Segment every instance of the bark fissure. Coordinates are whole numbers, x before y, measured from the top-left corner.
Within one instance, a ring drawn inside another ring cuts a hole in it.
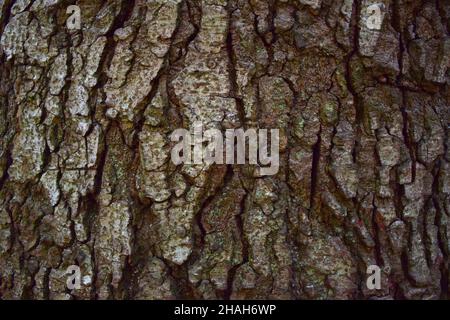
[[[445,1],[360,0],[314,1],[211,0],[24,1],[7,0],[0,3],[0,265],[0,298],[5,299],[329,299],[449,299],[449,222],[450,181],[449,128],[450,8]],[[206,129],[279,129],[279,172],[261,177],[259,166],[251,164],[173,164],[171,133],[180,127],[192,132],[197,121]],[[371,290],[365,285],[370,264],[382,268],[381,290]],[[66,288],[67,268],[79,265],[83,282],[80,290]],[[68,5],[80,6],[81,29],[71,29],[66,25]],[[380,5],[381,25],[374,27],[376,12],[368,10],[371,5]]]

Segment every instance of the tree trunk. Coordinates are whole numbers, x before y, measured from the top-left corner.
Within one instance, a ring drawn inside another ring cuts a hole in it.
[[[0,299],[267,299],[448,299],[449,284],[450,212],[449,90],[450,78],[450,2],[445,0],[427,1],[395,0],[89,0],[0,0],[1,61],[0,66]],[[206,127],[280,129],[280,168],[276,175],[259,177],[255,165],[175,165],[171,160],[171,133],[178,128],[192,128],[194,121],[201,121]],[[366,285],[368,266],[373,265],[381,267],[381,288],[373,290]],[[82,288],[68,289],[68,266],[80,266]],[[81,29],[69,28],[67,9],[71,4],[80,7]]]

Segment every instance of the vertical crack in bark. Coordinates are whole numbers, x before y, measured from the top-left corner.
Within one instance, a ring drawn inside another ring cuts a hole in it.
[[[448,235],[446,235],[444,230],[445,224],[443,227],[440,222],[443,221],[443,216],[445,213],[441,205],[439,189],[439,183],[440,175],[442,171],[442,163],[443,159],[442,158],[438,160],[436,165],[433,180],[432,189],[433,193],[431,197],[432,204],[433,204],[436,211],[435,218],[433,222],[437,229],[437,242],[438,248],[440,252],[443,256],[443,261],[441,262],[440,269],[441,273],[440,284],[441,293],[440,298],[445,300],[449,298],[449,254],[448,249],[445,244],[448,243]]]
[[[228,2],[227,8],[228,16],[228,28],[226,40],[226,46],[228,58],[228,68],[230,87],[230,96],[235,100],[241,127],[245,128],[246,124],[244,104],[242,98],[238,94],[238,88],[236,70],[236,56],[233,47],[233,13],[236,9],[232,7],[231,2]]]
[[[398,53],[398,58],[399,72],[396,78],[396,84],[401,92],[401,104],[400,108],[402,116],[403,124],[403,128],[402,130],[404,141],[409,151],[410,156],[411,160],[412,180],[414,183],[416,176],[416,168],[415,164],[416,160],[416,156],[415,147],[410,136],[410,134],[407,107],[407,94],[406,90],[403,85],[404,55],[406,51],[405,44],[404,36],[403,35],[404,31],[402,27],[401,21],[400,6],[399,0],[395,0],[393,4],[393,26],[399,35],[399,46],[400,50]]]
[[[446,103],[448,96],[448,67],[444,62],[449,31],[448,10],[442,2],[384,2],[389,9],[381,30],[372,32],[365,28],[368,1],[350,0],[352,8],[342,8],[343,2],[312,1],[210,1],[184,0],[169,8],[173,2],[112,1],[88,5],[78,3],[82,9],[82,30],[65,30],[66,6],[76,1],[64,1],[53,4],[6,0],[1,4],[0,29],[2,44],[0,91],[0,156],[0,285],[1,299],[22,298],[125,299],[146,298],[221,299],[274,297],[287,298],[448,298],[449,281],[448,256],[448,136]],[[170,130],[188,125],[195,111],[199,120],[217,123],[219,127],[252,125],[259,129],[278,127],[287,135],[280,138],[280,172],[274,177],[254,177],[251,166],[212,166],[199,173],[167,162],[154,171],[141,168],[159,156],[153,135],[161,134],[165,140]],[[128,97],[117,97],[120,103],[135,99],[129,120],[122,109],[119,118],[109,115],[112,83],[116,70],[120,88],[131,88]],[[67,266],[76,263],[89,270],[89,284],[77,292],[65,288],[65,278],[57,279]],[[372,292],[365,287],[367,264],[391,267],[392,272],[383,273],[382,291]],[[110,239],[101,223],[114,216]],[[145,35],[145,20],[159,26]],[[152,196],[164,192],[170,194],[160,202]],[[143,192],[139,181],[147,179],[148,189]],[[211,110],[207,103],[223,98]],[[146,54],[155,56],[155,61],[145,61]],[[146,80],[146,69],[156,71]],[[95,69],[87,78],[91,62]],[[53,69],[60,59],[63,66]]]
[[[240,203],[240,209],[239,214],[235,215],[235,220],[239,235],[242,247],[242,262],[234,266],[228,271],[227,280],[227,287],[224,291],[223,296],[224,300],[230,300],[233,293],[233,286],[237,270],[244,264],[248,263],[249,259],[249,244],[245,234],[244,225],[244,215],[246,211],[246,205],[249,195],[249,191],[244,189],[246,191]]]
[[[12,148],[12,144],[9,144],[8,148],[6,150],[5,155],[6,163],[5,168],[0,179],[0,190],[1,192],[5,184],[9,177],[8,171],[11,166],[13,162],[11,148]]]
[[[11,15],[11,9],[15,2],[14,0],[4,0],[3,5],[3,9],[0,16],[0,38],[2,37],[4,30],[10,19]],[[3,56],[2,59],[4,58]]]
[[[321,138],[322,128],[322,124],[319,131],[317,135],[317,141],[314,145],[312,149],[312,153],[313,153],[312,157],[311,176],[311,182],[310,184],[311,188],[310,193],[310,203],[309,208],[312,213],[315,209],[315,200],[317,191],[317,187],[319,176],[319,171],[320,169],[319,164],[321,156],[321,144],[322,136]]]

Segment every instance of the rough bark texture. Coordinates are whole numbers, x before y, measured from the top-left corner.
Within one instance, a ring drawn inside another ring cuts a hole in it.
[[[0,295],[2,299],[109,299],[238,298],[325,299],[384,298],[407,299],[448,299],[449,284],[450,210],[449,92],[450,76],[450,2],[445,0],[121,0],[66,1],[60,0],[0,0],[1,63],[0,68]],[[170,133],[177,128],[189,128],[196,119],[215,128],[281,128],[280,169],[276,176],[257,178],[254,165],[175,166],[170,160]],[[384,18],[381,31],[366,28],[367,6],[376,3],[384,4]],[[72,264],[80,265],[84,282],[80,291],[66,289],[66,268]],[[366,267],[375,264],[383,268],[381,291],[366,289]],[[73,3],[82,9],[81,31],[66,29],[66,8]]]

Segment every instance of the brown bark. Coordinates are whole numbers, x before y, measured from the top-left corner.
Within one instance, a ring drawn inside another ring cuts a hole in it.
[[[404,299],[448,299],[449,280],[450,198],[449,108],[450,54],[450,5],[449,1],[365,0],[107,0],[103,1],[25,0],[0,0],[1,63],[0,76],[0,299],[125,299],[215,299],[325,299],[385,298]],[[280,128],[280,170],[275,176],[257,177],[253,165],[174,165],[170,160],[170,135],[176,128],[189,128],[197,120],[216,128]],[[68,290],[66,270],[71,265],[80,266],[84,281],[80,290]],[[367,266],[378,265],[383,271],[380,291],[366,288]],[[380,3],[383,15],[381,30],[367,28],[368,6]],[[81,8],[81,30],[68,30],[66,8],[75,4]]]

